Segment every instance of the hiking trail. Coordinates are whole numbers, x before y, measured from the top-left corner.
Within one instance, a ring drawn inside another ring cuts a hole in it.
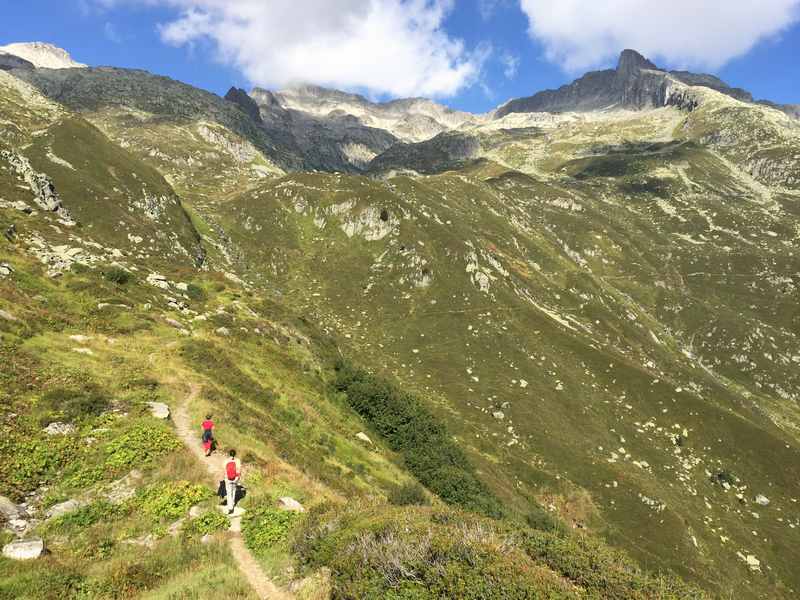
[[[245,545],[241,533],[241,520],[244,510],[237,508],[231,518],[229,542],[232,555],[238,567],[258,597],[264,600],[293,600],[293,596],[275,585],[268,577]],[[215,488],[224,473],[225,459],[222,453],[216,452],[207,458],[201,446],[199,427],[193,424],[189,414],[189,404],[199,396],[201,389],[199,384],[191,383],[189,395],[171,412],[177,434],[198,460],[205,464],[209,477]]]

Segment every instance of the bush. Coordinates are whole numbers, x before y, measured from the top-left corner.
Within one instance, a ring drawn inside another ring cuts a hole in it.
[[[83,529],[102,521],[109,521],[125,513],[124,507],[114,505],[105,500],[100,500],[93,503],[61,516],[46,524],[48,528],[58,529],[63,528],[72,529],[76,528]]]
[[[429,505],[430,503],[427,495],[423,486],[416,482],[407,482],[392,489],[389,494],[388,499],[391,504],[399,506],[418,505]]]
[[[160,423],[139,422],[110,442],[105,446],[106,458],[106,465],[113,470],[134,466],[142,467],[151,464],[154,459],[173,451],[182,446],[181,442],[167,426]]]
[[[187,287],[186,294],[190,299],[199,302],[204,302],[207,300],[208,296],[206,292],[203,288],[196,284],[190,283]]]
[[[243,516],[242,531],[246,545],[257,554],[262,554],[275,545],[285,540],[289,532],[299,519],[300,515],[294,512],[279,510],[266,505],[251,510]]]
[[[502,506],[477,476],[473,467],[460,447],[454,442],[444,426],[424,405],[422,400],[411,394],[403,392],[389,382],[340,362],[336,368],[335,390],[345,393],[350,407],[369,423],[388,443],[393,450],[402,454],[408,468],[422,484],[442,498],[445,502],[487,515],[497,517],[503,514]]]
[[[128,284],[133,278],[132,273],[120,267],[114,266],[106,268],[103,272],[103,278],[110,282],[120,286]]]
[[[139,491],[134,500],[135,505],[145,514],[157,520],[164,519],[173,520],[185,516],[191,507],[212,496],[212,492],[206,487],[185,481],[171,481],[152,485]]]
[[[211,510],[198,517],[187,522],[183,529],[186,536],[193,537],[200,537],[208,534],[212,534],[229,528],[230,523],[227,517],[217,510]]]
[[[55,388],[44,393],[41,399],[41,407],[45,412],[40,418],[41,425],[45,426],[54,421],[75,422],[87,417],[98,416],[110,406],[107,397],[99,388],[92,386],[86,386],[81,389],[67,388]]]
[[[526,517],[526,522],[531,528],[548,532],[564,532],[566,529],[564,523],[557,517],[539,505],[533,505],[530,512]]]

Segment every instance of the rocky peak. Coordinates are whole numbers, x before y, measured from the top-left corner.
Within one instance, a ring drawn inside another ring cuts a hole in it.
[[[262,121],[258,104],[245,90],[235,87],[231,87],[229,91],[225,94],[225,99],[235,104],[240,108],[257,123],[261,123]]]
[[[30,42],[26,43],[14,43],[4,46],[0,46],[0,53],[4,53],[16,56],[27,61],[37,68],[61,69],[70,68],[84,68],[88,65],[74,61],[66,50],[45,42]]]
[[[643,69],[660,71],[660,69],[653,63],[638,52],[630,49],[626,49],[621,52],[616,69],[618,76],[630,77],[638,75],[639,71]]]

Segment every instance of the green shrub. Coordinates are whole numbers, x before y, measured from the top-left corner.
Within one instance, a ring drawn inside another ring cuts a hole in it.
[[[529,526],[534,529],[549,532],[561,532],[565,531],[565,525],[560,519],[539,505],[533,505],[526,517],[526,521]]]
[[[300,518],[298,513],[280,510],[267,505],[263,505],[246,513],[242,522],[242,531],[246,545],[257,554],[262,554],[270,548],[286,539],[290,531]]]
[[[108,521],[122,515],[126,512],[124,508],[120,506],[114,505],[105,500],[99,500],[55,519],[47,524],[48,529],[81,529],[89,527],[101,521]]]
[[[428,505],[430,502],[423,486],[416,482],[407,482],[393,488],[388,495],[388,499],[391,504],[399,506],[418,505]]]
[[[491,516],[500,516],[504,513],[501,504],[478,478],[473,467],[462,450],[453,440],[442,423],[424,406],[423,401],[411,394],[401,391],[389,382],[340,362],[336,367],[335,390],[345,393],[350,407],[369,423],[387,442],[392,449],[402,455],[408,468],[420,482],[448,503]]]
[[[106,458],[106,464],[110,469],[119,470],[126,467],[136,466],[141,467],[151,464],[157,458],[177,449],[182,446],[181,442],[164,423],[138,422],[110,442],[105,446]]]
[[[128,284],[133,278],[132,273],[118,266],[110,266],[103,270],[103,278],[110,282],[120,286]]]
[[[230,525],[228,518],[220,512],[216,510],[209,510],[199,517],[191,520],[187,522],[183,529],[184,533],[190,537],[199,537],[219,531],[228,529]]]
[[[40,417],[40,423],[43,427],[54,421],[76,422],[89,417],[98,416],[110,406],[107,396],[97,386],[87,385],[81,388],[55,388],[47,391],[43,394],[38,408],[44,412]]]
[[[138,491],[134,500],[135,506],[145,514],[157,520],[164,519],[173,520],[185,516],[191,507],[212,496],[212,492],[207,487],[184,481],[170,481],[152,485]]]
[[[199,302],[204,302],[208,299],[208,295],[204,289],[198,285],[193,283],[189,283],[187,287],[186,294],[190,299]]]

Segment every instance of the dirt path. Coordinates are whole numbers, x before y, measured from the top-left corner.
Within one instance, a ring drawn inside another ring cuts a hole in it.
[[[266,600],[291,600],[293,596],[275,586],[266,575],[245,545],[240,533],[241,527],[241,516],[244,511],[238,508],[231,519],[230,548],[237,565],[259,598]],[[172,416],[178,435],[199,461],[205,464],[211,481],[215,489],[224,472],[225,457],[220,453],[214,453],[211,457],[206,457],[201,445],[199,426],[192,423],[188,408],[191,402],[199,396],[201,388],[198,384],[191,384],[188,398],[172,411]]]

